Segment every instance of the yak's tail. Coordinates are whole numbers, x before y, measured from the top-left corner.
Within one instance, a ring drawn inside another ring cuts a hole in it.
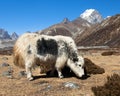
[[[25,68],[25,62],[21,54],[17,52],[16,48],[15,47],[14,45],[13,54],[13,61],[14,65],[18,66],[22,68]]]

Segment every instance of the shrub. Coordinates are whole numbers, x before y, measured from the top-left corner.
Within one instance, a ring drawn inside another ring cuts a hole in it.
[[[120,52],[114,51],[109,51],[101,53],[102,56],[106,56],[115,55],[120,55]]]
[[[84,58],[85,62],[85,67],[87,75],[88,74],[101,74],[105,72],[105,70],[97,65],[94,64],[90,59],[86,58]]]
[[[103,86],[93,87],[92,86],[92,90],[95,96],[120,96],[120,76],[117,74],[113,74],[112,76],[108,76],[107,79],[107,81]]]

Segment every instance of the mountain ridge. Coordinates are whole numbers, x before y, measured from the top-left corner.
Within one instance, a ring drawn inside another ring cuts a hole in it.
[[[55,24],[39,32],[38,30],[39,35],[40,34],[53,35],[61,35],[70,36],[74,38],[75,38],[77,34],[81,34],[83,32],[87,30],[92,26],[97,23],[103,22],[101,21],[103,20],[101,16],[95,9],[94,10],[94,15],[91,16],[90,14],[91,18],[92,16],[93,21],[96,19],[96,16],[100,15],[100,16],[99,16],[101,20],[99,20],[95,22],[88,22],[89,21],[85,19],[80,17],[80,16],[75,19],[71,21],[67,18],[64,18],[63,21],[57,24]],[[86,11],[83,13],[82,13],[83,15]],[[92,12],[91,13],[92,15]]]
[[[0,40],[5,40],[10,39],[11,41],[11,39],[15,40],[19,37],[16,32],[13,32],[11,35],[8,33],[9,32],[4,29],[0,28]]]
[[[81,14],[80,16],[73,20],[72,21],[67,18],[67,17],[65,18],[59,23],[52,25],[50,27],[43,29],[45,30],[38,31],[35,33],[49,35],[55,36],[53,35],[61,35],[68,36],[72,37],[75,41],[78,47],[79,46],[86,46],[84,47],[91,46],[105,46],[116,47],[120,47],[120,38],[119,40],[120,32],[120,14],[113,16],[106,17],[105,19],[101,19],[99,20],[93,23],[93,22],[87,22],[89,21],[81,17],[81,15],[85,14],[85,16],[91,16],[91,14],[95,13],[92,16],[95,16],[95,18],[92,20],[96,19],[97,15],[96,17],[95,12],[98,15],[101,17],[102,16],[97,10],[93,9],[87,9],[86,11]],[[15,32],[11,35],[8,34],[8,32],[3,29],[0,29],[0,40],[3,40],[1,44],[0,42],[1,46],[3,42],[4,43],[5,43],[9,41],[13,43],[11,40],[15,41],[17,38],[17,34]],[[4,36],[3,33],[5,34],[5,32],[8,35]],[[86,13],[87,10],[88,12],[89,14]],[[2,38],[5,37],[4,39]],[[92,12],[89,12],[90,11]],[[7,40],[8,39],[10,40]]]
[[[18,37],[18,36],[14,31],[11,35],[7,32],[9,31],[3,30],[5,29],[0,28],[0,50],[6,50],[6,47],[8,51],[10,48],[10,51],[13,46]]]

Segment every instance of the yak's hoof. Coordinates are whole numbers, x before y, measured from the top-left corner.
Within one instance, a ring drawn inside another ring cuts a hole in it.
[[[62,75],[58,77],[61,79],[65,77]]]
[[[33,77],[29,77],[28,80],[31,81],[35,79]]]

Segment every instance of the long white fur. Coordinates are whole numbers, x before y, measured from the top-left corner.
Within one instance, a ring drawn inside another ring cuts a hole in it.
[[[77,63],[76,61],[77,66],[75,66],[74,65],[76,65],[71,60],[70,58],[69,58],[68,46],[70,50],[69,51],[74,51],[78,56],[77,52],[77,48],[75,44],[73,39],[69,37],[63,36],[51,36],[43,35],[39,35],[35,33],[26,33],[19,37],[14,46],[13,57],[14,57],[14,61],[15,65],[21,66],[26,68],[27,77],[29,80],[33,80],[31,69],[35,64],[39,65],[41,70],[41,73],[45,73],[51,70],[55,70],[56,69],[60,78],[63,78],[62,72],[61,71],[64,66],[68,66],[74,71],[76,75],[80,77],[84,74],[82,66],[84,65],[83,58],[77,58],[79,59]],[[62,54],[60,53],[60,49],[63,49],[62,55],[58,55],[56,56],[49,54],[45,54],[43,55],[37,54],[36,44],[37,40],[41,40],[41,38],[44,38],[46,40],[50,39],[54,39],[57,43],[59,47],[58,48],[58,54]],[[29,50],[32,53],[28,53]],[[77,65],[81,65],[81,67],[80,67]],[[75,71],[76,69],[78,71]],[[75,67],[71,67],[73,66],[74,66]],[[48,61],[49,59],[49,63]],[[72,65],[70,64],[74,64]],[[75,70],[73,70],[74,68]],[[83,61],[80,61],[81,60]]]

